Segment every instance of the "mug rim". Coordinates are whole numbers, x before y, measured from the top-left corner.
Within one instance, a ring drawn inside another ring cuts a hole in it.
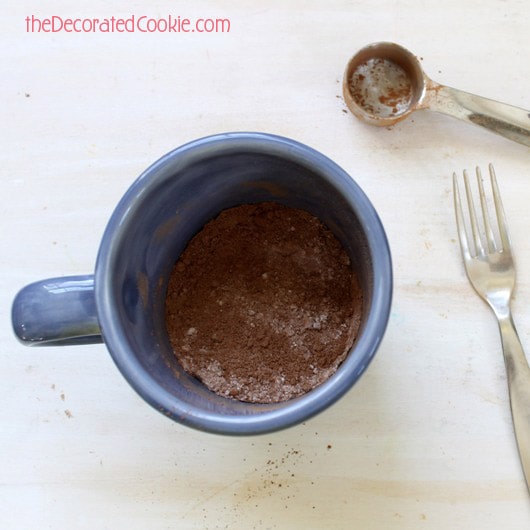
[[[379,347],[388,323],[392,299],[393,277],[390,247],[380,218],[365,193],[349,174],[327,156],[304,144],[286,137],[260,132],[231,132],[211,135],[194,140],[172,150],[145,169],[124,194],[110,217],[99,248],[95,272],[95,294],[98,317],[104,341],[118,369],[139,395],[153,407],[176,421],[203,431],[227,434],[259,434],[274,431],[291,426],[306,420],[327,408],[340,398],[352,387],[369,365]],[[112,278],[117,236],[125,230],[127,214],[141,201],[145,191],[164,180],[168,164],[202,157],[234,150],[275,154],[300,163],[310,164],[318,172],[332,177],[340,192],[354,211],[366,236],[375,278],[370,309],[365,321],[362,335],[356,340],[347,357],[333,376],[316,388],[297,398],[269,407],[264,403],[260,414],[230,415],[207,411],[180,401],[158,384],[129,350],[127,338],[116,317]]]

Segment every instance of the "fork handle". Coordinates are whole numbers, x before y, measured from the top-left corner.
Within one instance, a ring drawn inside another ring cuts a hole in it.
[[[505,363],[506,367],[512,417],[517,444],[527,486],[530,491],[530,369],[512,318],[510,314],[499,319],[500,330]]]
[[[523,145],[530,146],[530,111],[517,107],[436,83],[431,81],[425,99],[425,104],[433,110],[478,125]]]

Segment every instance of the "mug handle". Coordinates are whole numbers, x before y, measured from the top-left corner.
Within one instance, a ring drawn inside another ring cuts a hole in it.
[[[18,339],[24,344],[30,346],[55,346],[103,343],[97,315],[94,292],[94,275],[80,275],[46,279],[25,286],[15,297],[12,308],[12,322],[14,331]]]

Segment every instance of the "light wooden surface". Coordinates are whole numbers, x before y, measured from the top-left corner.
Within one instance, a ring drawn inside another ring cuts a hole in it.
[[[0,528],[7,529],[53,528],[204,529],[224,528],[443,529],[454,528],[517,529],[530,528],[530,503],[514,443],[500,342],[493,316],[468,285],[457,246],[451,192],[451,172],[494,162],[505,204],[517,260],[518,280],[514,311],[523,344],[530,353],[530,149],[457,121],[425,111],[390,129],[365,126],[345,111],[340,84],[345,63],[358,48],[380,39],[398,42],[420,56],[427,74],[442,83],[530,109],[530,3],[524,1],[434,2],[416,0],[244,2],[240,0],[181,2],[34,2],[6,0],[0,19],[1,94],[1,163],[0,344]],[[104,346],[28,349],[18,344],[11,331],[9,307],[19,287],[44,277],[91,272],[104,226],[119,198],[145,167],[169,150],[199,136],[231,130],[259,130],[288,136],[313,146],[343,166],[364,189],[381,215],[392,247],[395,277],[393,311],[382,347],[363,379],[337,405],[305,424],[273,435],[238,439],[200,433],[171,422],[144,404],[119,375]],[[24,18],[33,14],[39,17],[136,16],[229,17],[232,29],[226,34],[27,34]]]

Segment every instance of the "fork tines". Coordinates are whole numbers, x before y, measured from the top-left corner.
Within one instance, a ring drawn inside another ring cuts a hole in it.
[[[467,170],[462,171],[469,213],[468,225],[472,235],[472,244],[467,236],[466,223],[464,216],[460,195],[457,174],[453,173],[454,200],[460,243],[464,257],[468,259],[494,252],[510,252],[510,245],[505,214],[500,195],[493,165],[489,163],[489,170],[494,207],[497,221],[492,228],[482,174],[479,167],[476,168],[477,182],[483,221],[478,221]]]

